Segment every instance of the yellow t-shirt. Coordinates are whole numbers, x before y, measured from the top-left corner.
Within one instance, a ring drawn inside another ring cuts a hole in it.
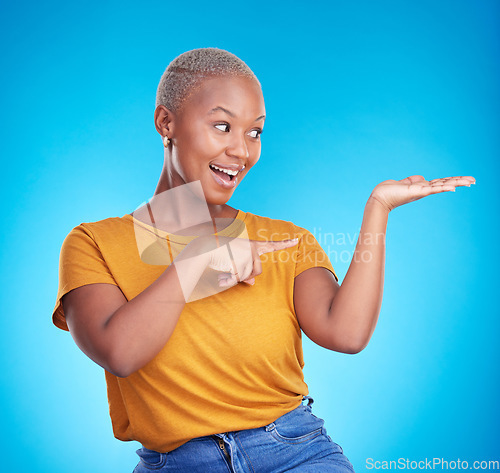
[[[337,277],[327,255],[310,232],[289,222],[259,216],[239,210],[236,219],[218,235],[236,236],[243,222],[250,240],[280,240],[298,237],[300,242],[294,247],[262,255],[262,274],[256,277],[255,285],[239,284],[221,292],[186,304],[172,335],[164,347],[151,362],[126,378],[119,378],[105,371],[111,420],[115,437],[121,440],[135,440],[152,450],[168,452],[195,437],[264,426],[300,405],[302,396],[309,393],[303,377],[303,357],[300,328],[294,310],[293,299],[294,277],[309,268],[318,266],[327,268]],[[107,283],[119,286],[127,300],[134,298],[157,279],[168,265],[149,264],[144,252],[138,249],[132,216],[128,215],[78,225],[66,237],[61,250],[57,301],[53,314],[53,323],[60,328],[68,331],[60,298],[73,289],[91,283]],[[193,238],[168,234],[141,223],[143,229],[160,241],[169,240],[169,250],[176,246],[178,251]]]

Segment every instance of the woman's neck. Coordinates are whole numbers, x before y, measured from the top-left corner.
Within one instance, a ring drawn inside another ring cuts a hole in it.
[[[182,228],[186,228],[191,221],[205,221],[219,219],[234,219],[238,213],[238,210],[226,204],[211,204],[206,201],[200,182],[181,183],[175,184],[164,168],[150,203],[154,201],[158,203],[156,211],[160,213],[159,218],[168,218],[174,226],[176,222]]]

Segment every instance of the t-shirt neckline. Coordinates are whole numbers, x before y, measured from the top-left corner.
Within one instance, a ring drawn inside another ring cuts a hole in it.
[[[182,244],[186,244],[193,240],[197,236],[191,235],[179,235],[167,232],[134,218],[132,214],[126,214],[121,218],[125,218],[135,225],[137,225],[157,235],[170,241]],[[238,208],[237,213],[232,223],[217,233],[217,235],[223,236],[234,237],[240,235],[243,231],[245,227],[244,223],[247,213],[239,209]]]

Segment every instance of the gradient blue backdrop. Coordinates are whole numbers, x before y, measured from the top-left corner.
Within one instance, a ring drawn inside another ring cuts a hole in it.
[[[69,335],[52,326],[51,317],[57,289],[59,248],[66,234],[81,222],[126,214],[152,195],[162,166],[163,146],[153,124],[155,91],[163,70],[176,55],[197,47],[215,46],[232,51],[248,63],[262,82],[268,113],[261,160],[237,190],[229,204],[257,214],[288,220],[312,230],[319,240],[334,236],[335,244],[324,244],[341,279],[346,271],[365,203],[373,187],[382,180],[420,174],[429,179],[452,175],[475,175],[478,185],[412,203],[395,210],[389,217],[385,295],[378,326],[368,348],[354,356],[330,352],[305,339],[305,372],[317,413],[325,418],[329,434],[340,443],[358,471],[366,470],[366,459],[385,460],[434,458],[476,460],[500,459],[498,261],[499,49],[499,1],[366,1],[317,2],[71,2],[1,2],[0,29],[2,49],[1,126],[3,229],[1,233],[2,267],[1,419],[2,471],[31,472],[131,472],[136,462],[137,443],[122,443],[113,438],[108,414],[103,371],[79,351]]]

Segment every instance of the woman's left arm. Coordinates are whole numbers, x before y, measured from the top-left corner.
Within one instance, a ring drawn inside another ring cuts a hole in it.
[[[324,268],[316,267],[305,270],[295,278],[294,293],[294,306],[300,326],[306,335],[316,343],[326,348],[345,353],[358,353],[368,344],[376,325],[382,302],[385,259],[385,237],[389,212],[396,207],[432,194],[454,190],[459,186],[469,186],[475,182],[475,178],[468,176],[452,177],[427,181],[423,177],[417,175],[398,181],[392,180],[384,181],[375,187],[366,205],[360,232],[351,263],[341,286],[337,284],[331,272]]]

